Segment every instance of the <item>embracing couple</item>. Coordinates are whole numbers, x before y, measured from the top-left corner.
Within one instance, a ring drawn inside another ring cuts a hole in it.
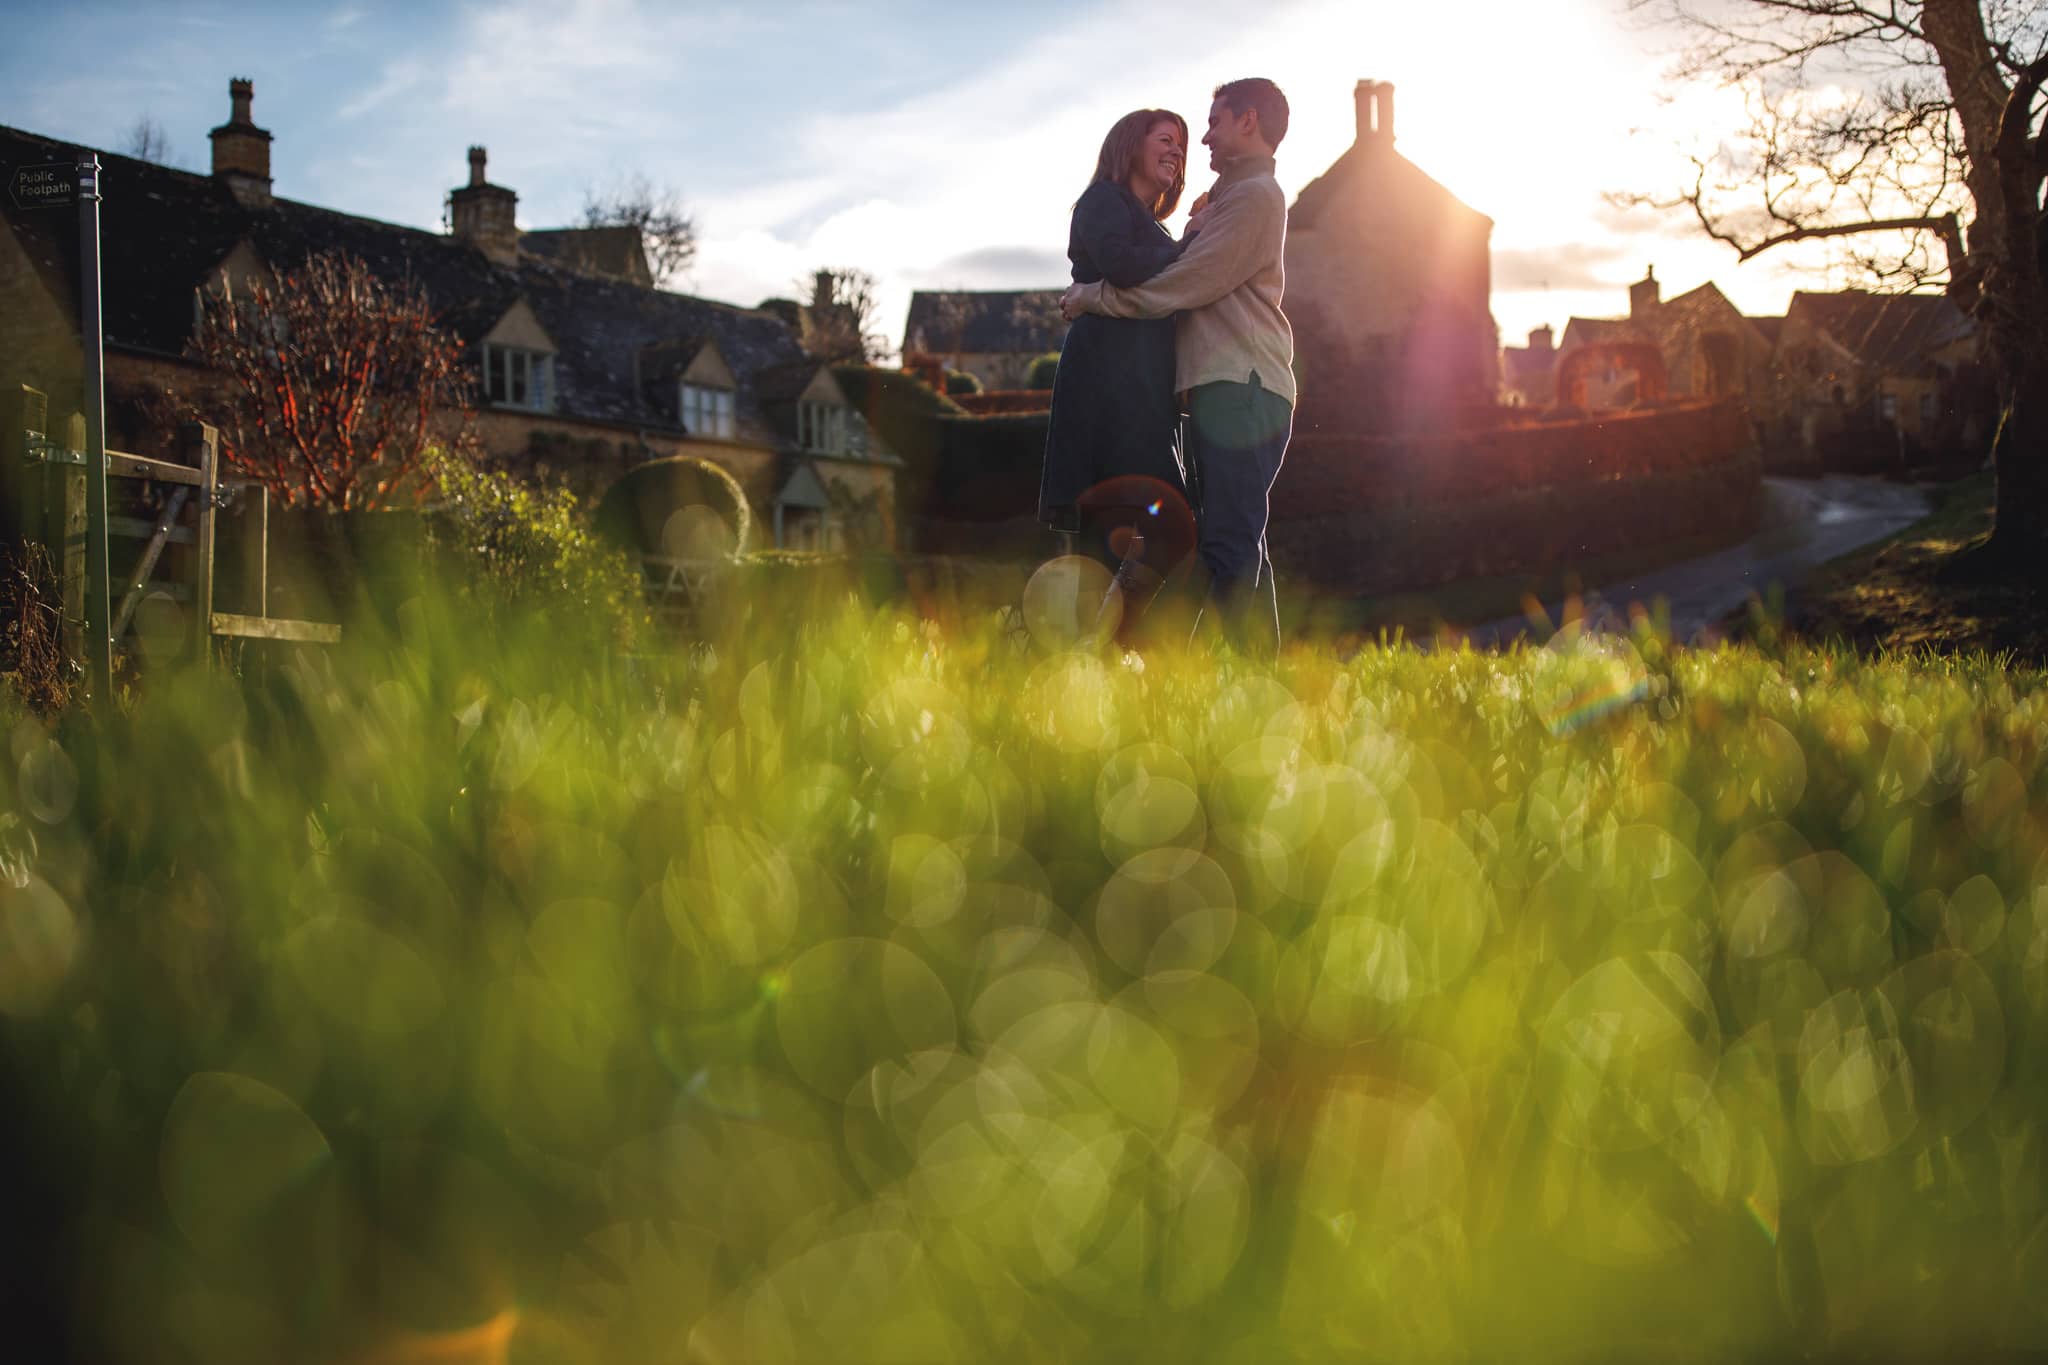
[[[1188,124],[1170,110],[1139,110],[1119,119],[1104,141],[1092,181],[1074,207],[1069,248],[1075,282],[1062,299],[1062,312],[1072,323],[1057,371],[1041,490],[1040,516],[1054,530],[1081,536],[1084,549],[1117,566],[1104,611],[1120,607],[1124,639],[1154,593],[1191,564],[1208,579],[1203,615],[1241,649],[1270,655],[1279,647],[1277,602],[1266,538],[1269,495],[1291,433],[1295,396],[1292,332],[1281,308],[1286,204],[1275,178],[1275,150],[1288,130],[1288,103],[1273,81],[1253,77],[1217,87],[1203,137],[1217,180],[1193,203],[1184,236],[1178,242],[1160,225],[1177,207],[1185,182]]]

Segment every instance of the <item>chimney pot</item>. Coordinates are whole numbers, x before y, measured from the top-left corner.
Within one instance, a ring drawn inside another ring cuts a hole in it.
[[[210,131],[213,176],[224,183],[239,203],[248,208],[266,208],[271,202],[270,146],[272,134],[254,125],[252,116],[253,82],[247,78],[230,78],[231,115],[228,122]]]
[[[1629,294],[1631,319],[1642,319],[1660,305],[1660,287],[1654,274],[1654,265],[1647,269],[1644,279],[1630,286]]]
[[[1394,86],[1391,82],[1362,80],[1356,84],[1354,93],[1357,127],[1356,142],[1361,145],[1391,146],[1394,138]]]
[[[509,264],[517,259],[519,234],[516,225],[517,194],[510,189],[489,184],[486,178],[486,149],[480,145],[472,145],[468,150],[470,176],[468,184],[451,192],[449,197],[454,235],[475,245],[494,261]]]

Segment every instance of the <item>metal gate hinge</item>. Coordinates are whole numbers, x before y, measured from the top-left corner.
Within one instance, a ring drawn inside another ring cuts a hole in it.
[[[88,463],[84,452],[63,447],[41,434],[28,433],[25,457],[27,461],[83,467]]]

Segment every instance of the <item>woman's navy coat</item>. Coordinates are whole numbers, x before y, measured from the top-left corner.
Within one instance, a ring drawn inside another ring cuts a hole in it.
[[[1051,523],[1057,509],[1073,507],[1090,488],[1119,475],[1145,475],[1162,481],[1186,498],[1186,484],[1176,452],[1175,338],[1174,319],[1118,319],[1088,314],[1071,324],[1057,369],[1041,487],[1040,518]],[[1068,247],[1074,281],[1127,287],[1146,282],[1179,256],[1181,248],[1125,186],[1097,181],[1081,197],[1074,209]]]

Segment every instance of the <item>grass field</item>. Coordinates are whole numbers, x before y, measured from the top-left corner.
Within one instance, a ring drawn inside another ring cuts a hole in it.
[[[740,611],[714,646],[628,661],[583,656],[543,622],[491,628],[419,600],[259,679],[161,678],[120,718],[13,719],[0,782],[0,993],[11,1163],[33,1173],[13,1223],[33,1244],[12,1316],[94,1361],[556,1362],[1951,1358],[2048,1350],[2048,693],[2041,674],[1973,659],[1921,662],[1573,637],[1509,654],[1299,648],[1268,667],[1201,654],[1064,652],[1050,618],[937,628],[869,608]]]

